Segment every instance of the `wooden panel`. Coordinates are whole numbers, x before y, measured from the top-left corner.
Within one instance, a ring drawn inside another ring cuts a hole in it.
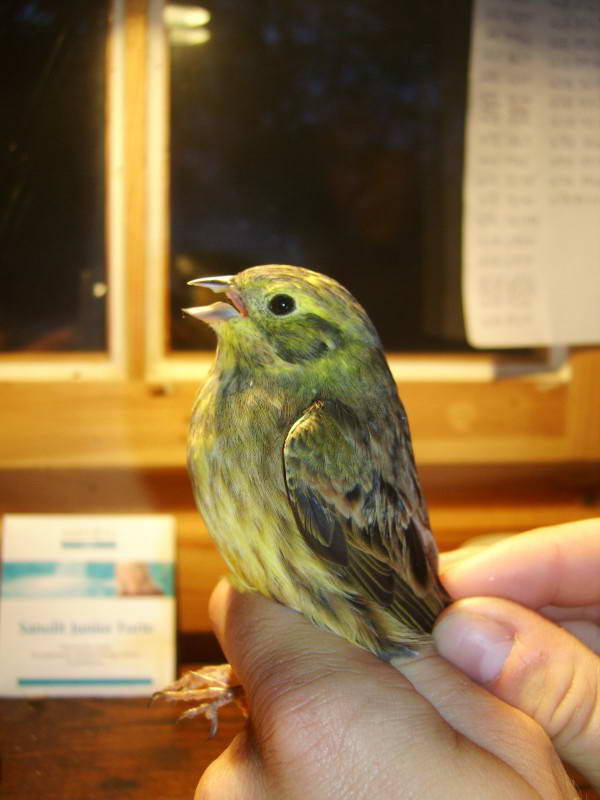
[[[177,627],[182,633],[197,632],[207,632],[211,630],[208,612],[208,603],[210,595],[220,577],[227,574],[227,568],[217,551],[200,516],[195,512],[182,512],[177,515],[177,587],[178,607],[177,614],[178,622]]]
[[[571,356],[572,376],[569,386],[568,415],[568,427],[567,431],[570,444],[570,449],[574,459],[586,459],[600,461],[600,348],[588,348],[575,351]]]
[[[0,411],[3,429],[0,444],[0,467],[98,467],[102,466],[171,467],[184,465],[188,419],[197,386],[191,383],[148,385],[140,381],[128,383],[56,383],[2,384],[0,390]],[[586,401],[580,410],[585,423],[569,408],[569,389],[565,384],[556,387],[522,381],[507,381],[498,383],[432,384],[408,384],[402,387],[402,395],[410,416],[418,459],[420,464],[538,462],[549,463],[575,459],[574,453],[584,458],[600,460],[600,434],[593,418],[593,405],[583,390],[577,395]],[[577,419],[570,428],[567,419]]]
[[[177,521],[178,558],[177,563],[178,629],[183,633],[209,632],[208,599],[213,587],[226,570],[195,507],[188,478],[184,468],[136,470],[126,468],[47,470],[34,468],[5,470],[0,473],[0,513],[128,513],[143,512],[174,513]],[[549,465],[531,465],[423,466],[421,474],[436,538],[442,550],[455,548],[471,537],[492,533],[518,532],[532,528],[600,515],[600,467],[596,464],[569,464],[565,468]]]
[[[180,630],[188,632],[208,631],[207,602],[211,589],[224,569],[195,510],[185,470],[185,447],[189,414],[196,389],[195,384],[150,385],[140,381],[131,383],[3,384],[0,390],[0,512],[125,512],[148,511],[175,512],[178,520],[179,561],[178,574]],[[418,462],[438,542],[444,550],[456,546],[467,538],[484,533],[518,531],[537,526],[593,516],[599,513],[600,459],[598,412],[600,350],[578,352],[573,360],[573,381],[568,386],[516,380],[476,384],[405,385],[402,392],[412,420]]]
[[[91,467],[85,468],[21,467],[5,468],[0,471],[0,512],[75,512],[86,513],[152,511],[165,513],[196,509],[185,465],[169,468]],[[419,464],[419,474],[430,506],[450,505],[466,507],[489,504],[501,506],[554,504],[575,502],[583,507],[596,508],[600,494],[600,464],[594,462],[566,463],[560,464]]]
[[[477,383],[447,382],[442,385],[408,384],[398,387],[415,431],[428,440],[444,439],[454,436],[464,439],[468,437],[492,438],[501,436],[522,437],[560,437],[565,431],[566,405],[568,386],[564,384],[549,386],[542,382],[508,381],[497,383]]]
[[[576,352],[572,359],[572,382],[558,385],[543,381],[515,379],[481,383],[408,383],[400,388],[413,429],[417,459],[422,466],[438,464],[555,463],[586,460],[600,462],[600,349]],[[0,441],[0,469],[19,467],[107,467],[158,468],[181,467],[185,462],[185,443],[191,406],[198,387],[196,383],[150,384],[141,381],[125,383],[0,383],[0,417],[3,425]]]
[[[186,384],[173,387],[149,386],[141,382],[126,383],[36,384],[4,384],[0,390],[0,411],[3,429],[0,444],[0,467],[101,467],[182,466],[185,462],[185,447],[188,419],[195,391],[194,386]]]

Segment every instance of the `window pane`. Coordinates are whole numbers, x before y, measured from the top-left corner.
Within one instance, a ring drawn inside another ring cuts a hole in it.
[[[104,186],[104,117],[107,25],[108,17],[107,3],[86,0],[33,0],[5,3],[0,11],[2,94],[2,120],[0,124],[2,179],[2,199],[0,203],[0,236],[2,288],[0,292],[0,351],[102,350],[106,345],[105,304]]]
[[[460,201],[464,118],[471,1],[415,3],[410,0],[298,0],[249,3],[242,0],[206,0],[211,17],[201,36],[186,36],[180,27],[171,27],[171,344],[177,350],[213,345],[211,333],[181,317],[180,307],[210,300],[184,286],[189,277],[232,272],[260,263],[288,263],[319,269],[343,281],[367,308],[390,350],[467,349],[462,332],[457,276],[460,269]],[[442,300],[453,290],[457,334],[453,340],[441,336]]]

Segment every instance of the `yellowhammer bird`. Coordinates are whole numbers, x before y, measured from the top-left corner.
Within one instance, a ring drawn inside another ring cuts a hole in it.
[[[218,337],[216,361],[194,405],[189,436],[188,464],[197,505],[230,570],[234,584],[240,591],[257,591],[299,611],[315,623],[386,660],[412,655],[431,643],[432,624],[449,599],[437,576],[437,553],[415,467],[407,419],[375,329],[363,308],[345,288],[325,275],[298,267],[271,265],[250,268],[234,276],[197,279],[189,283],[225,293],[232,304],[222,302],[184,310],[212,326]],[[226,670],[189,673],[160,694],[169,699],[202,700],[202,704],[183,716],[205,713],[216,730],[216,709],[233,698]]]

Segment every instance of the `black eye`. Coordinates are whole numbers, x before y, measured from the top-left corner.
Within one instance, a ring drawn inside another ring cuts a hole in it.
[[[295,310],[296,306],[294,298],[285,294],[277,294],[269,301],[268,306],[269,310],[274,314],[279,316],[286,315]]]

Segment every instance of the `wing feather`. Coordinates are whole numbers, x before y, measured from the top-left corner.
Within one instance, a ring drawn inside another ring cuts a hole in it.
[[[284,470],[288,497],[300,532],[311,549],[343,570],[350,584],[363,596],[391,612],[410,627],[428,632],[443,603],[444,594],[436,575],[437,556],[416,476],[410,440],[404,442],[404,471],[391,463],[393,455],[398,455],[398,441],[406,440],[408,433],[403,428],[403,415],[387,421],[388,434],[380,424],[375,435],[371,435],[368,422],[362,425],[356,415],[344,404],[320,399],[312,404],[289,431],[284,448]]]

